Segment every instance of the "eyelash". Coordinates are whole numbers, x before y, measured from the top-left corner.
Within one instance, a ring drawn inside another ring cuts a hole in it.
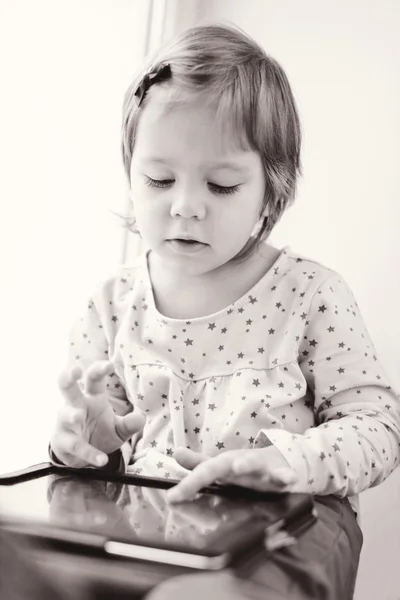
[[[216,184],[209,183],[208,185],[210,186],[212,191],[218,194],[223,195],[229,195],[233,194],[238,191],[239,185],[232,186],[226,187],[228,186],[220,186]],[[169,187],[175,180],[156,180],[146,176],[145,184],[150,187],[152,187],[160,189],[164,189]]]

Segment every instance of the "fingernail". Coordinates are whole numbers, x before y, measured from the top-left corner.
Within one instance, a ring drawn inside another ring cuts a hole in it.
[[[108,458],[103,455],[97,455],[96,460],[96,464],[99,466],[104,466],[107,462]]]
[[[182,497],[181,491],[174,488],[173,488],[169,490],[168,490],[166,494],[168,500],[174,502],[176,501],[177,502],[181,501]]]
[[[279,481],[283,484],[287,484],[294,483],[297,479],[296,475],[289,469],[281,469],[275,471],[271,474],[273,478]]]
[[[179,486],[177,486],[167,491],[167,497],[168,501],[173,502],[182,502],[191,500],[191,498],[181,490]]]

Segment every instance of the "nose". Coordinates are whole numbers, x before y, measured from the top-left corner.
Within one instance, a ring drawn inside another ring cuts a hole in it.
[[[204,219],[206,211],[204,202],[201,200],[200,196],[191,189],[175,189],[174,198],[171,205],[171,210],[170,212],[172,217],[180,217],[186,219],[194,218],[198,220]]]

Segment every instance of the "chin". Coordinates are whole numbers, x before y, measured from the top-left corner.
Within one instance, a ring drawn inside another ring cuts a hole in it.
[[[157,257],[157,261],[159,265],[172,271],[184,276],[200,276],[215,273],[227,266],[231,266],[236,256],[241,249],[233,249],[231,253],[224,252],[223,256],[217,256],[215,251],[211,252],[209,247],[205,252],[191,254],[180,253],[174,251],[163,243],[160,243],[149,246],[152,251]]]

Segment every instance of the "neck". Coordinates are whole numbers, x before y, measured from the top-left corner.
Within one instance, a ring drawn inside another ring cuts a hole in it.
[[[150,251],[148,257],[149,272],[153,281],[160,281],[169,282],[170,286],[180,290],[224,285],[229,281],[231,282],[233,278],[241,278],[246,277],[246,274],[252,271],[253,265],[259,264],[260,260],[265,261],[265,256],[256,253],[246,260],[240,262],[230,261],[210,271],[197,274],[188,274],[177,268],[174,268],[164,263],[161,257]]]
[[[150,252],[148,259],[149,273],[155,302],[158,309],[164,316],[175,318],[194,318],[212,314],[232,304],[248,291],[261,279],[274,263],[278,257],[280,252],[272,246],[265,246],[262,253],[257,253],[242,263],[233,263],[217,270],[196,276],[188,276],[176,270],[167,268],[158,257]]]

